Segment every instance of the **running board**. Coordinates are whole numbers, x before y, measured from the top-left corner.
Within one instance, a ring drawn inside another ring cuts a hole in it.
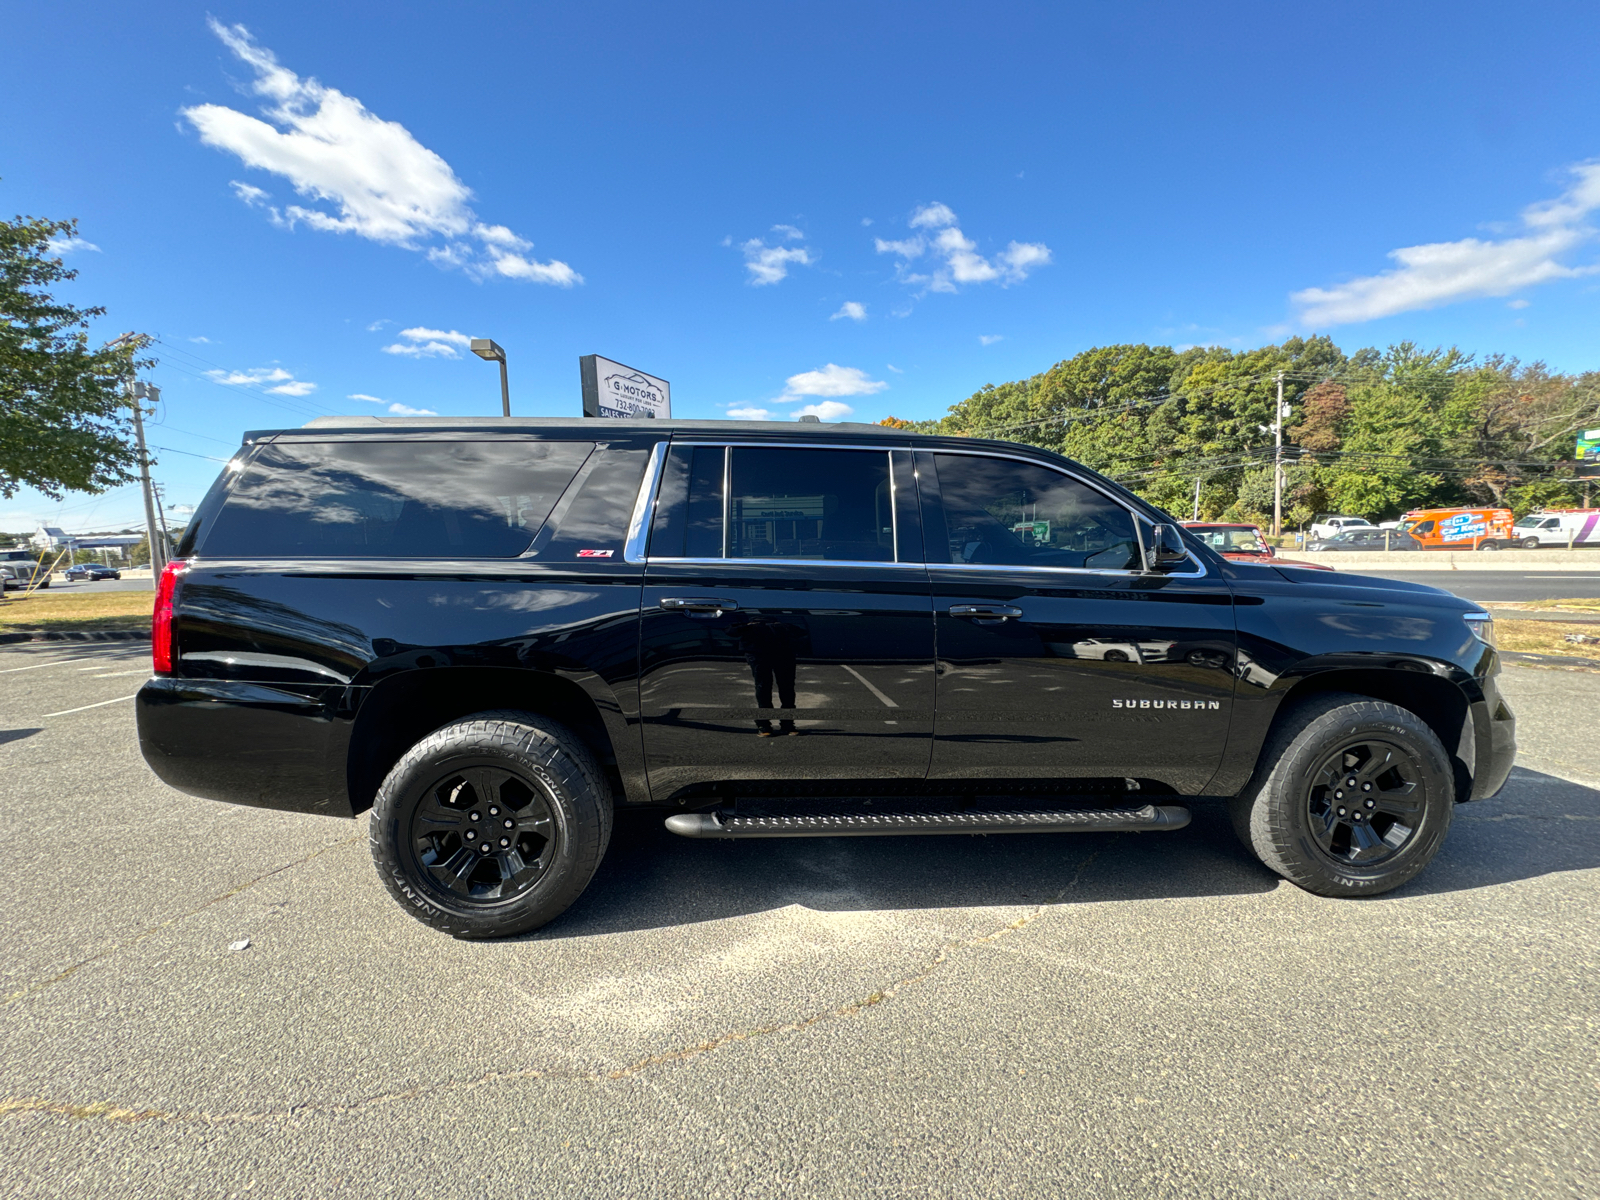
[[[677,814],[666,819],[667,830],[689,838],[766,838],[1066,832],[1131,832],[1181,829],[1190,823],[1190,811],[1182,806],[1146,805],[1140,807],[1097,810],[947,812],[943,813],[849,814],[778,816],[741,816],[721,811]]]

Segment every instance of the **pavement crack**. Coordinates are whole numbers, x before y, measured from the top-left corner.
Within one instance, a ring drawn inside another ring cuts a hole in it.
[[[448,1080],[376,1094],[346,1104],[299,1104],[276,1110],[219,1114],[131,1108],[104,1101],[76,1104],[37,1097],[9,1097],[0,1101],[0,1119],[32,1113],[131,1125],[150,1121],[218,1126],[292,1122],[299,1117],[348,1115],[392,1103],[470,1091],[500,1083],[540,1080],[598,1084],[629,1079],[653,1068],[686,1061],[730,1046],[770,1035],[803,1031],[826,1021],[852,1018],[868,1012],[934,976],[959,953],[998,942],[1034,923],[1067,897],[1099,854],[1096,850],[1076,864],[1071,878],[1055,896],[1021,916],[983,935],[946,941],[935,954],[912,973],[855,1000],[793,1020],[725,1033],[687,1046],[647,1056],[615,1068],[588,1071],[538,1068],[486,1072],[471,1079]],[[354,839],[345,839],[267,874],[209,902],[216,903],[280,872]],[[106,956],[101,954],[56,977],[63,979],[82,966]],[[193,914],[188,913],[165,922],[159,929]]]
[[[362,836],[358,833],[335,842],[326,844],[300,858],[281,865],[219,894],[194,908],[174,916],[102,951],[78,961],[57,974],[29,984],[5,997],[4,1006],[10,1006],[68,979],[84,968],[99,962],[215,905],[230,899],[277,875],[306,863],[328,851],[351,844]],[[0,1117],[8,1113],[7,1102],[0,1102]]]

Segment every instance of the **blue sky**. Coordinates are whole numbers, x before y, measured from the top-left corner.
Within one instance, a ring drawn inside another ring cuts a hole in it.
[[[496,369],[464,352],[463,337],[492,336],[508,350],[515,413],[579,415],[578,356],[596,352],[671,380],[675,416],[933,417],[983,384],[1024,376],[1095,344],[1136,341],[1252,347],[1294,332],[1328,332],[1347,349],[1405,339],[1592,369],[1600,290],[1593,218],[1600,210],[1600,98],[1590,61],[1600,25],[1595,5],[1349,4],[1339,6],[1123,4],[277,4],[9,4],[0,46],[0,212],[80,219],[85,243],[66,252],[82,276],[62,294],[109,310],[97,334],[156,333],[165,411],[151,434],[169,504],[194,504],[245,429],[292,426],[325,412],[498,412]],[[114,527],[140,520],[136,488],[54,503],[27,490],[0,504],[0,529]]]

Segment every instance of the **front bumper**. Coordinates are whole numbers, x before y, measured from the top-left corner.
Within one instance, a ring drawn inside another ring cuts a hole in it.
[[[1473,703],[1470,709],[1470,722],[1473,728],[1475,745],[1473,782],[1469,800],[1487,799],[1496,795],[1504,784],[1514,764],[1516,751],[1515,716],[1490,680],[1485,682],[1484,699]]]

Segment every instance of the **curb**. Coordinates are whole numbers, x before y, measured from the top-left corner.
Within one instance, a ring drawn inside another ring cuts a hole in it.
[[[1499,651],[1499,656],[1504,663],[1512,665],[1519,664],[1568,667],[1579,667],[1600,670],[1600,660],[1571,656],[1546,655],[1527,652]]]
[[[38,631],[0,634],[0,645],[46,642],[106,642],[147,641],[152,637],[150,629],[137,630],[75,631]]]

